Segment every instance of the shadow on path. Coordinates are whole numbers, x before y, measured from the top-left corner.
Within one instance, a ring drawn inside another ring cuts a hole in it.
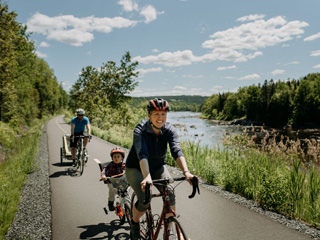
[[[81,175],[74,166],[73,168],[72,165],[72,161],[69,162],[71,163],[55,163],[51,165],[59,167],[63,167],[70,166],[67,168],[65,168],[65,171],[59,171],[55,172],[48,177],[53,178],[57,178],[61,176],[67,176],[76,177],[80,177]]]
[[[121,222],[118,220],[114,220],[109,223],[110,224],[104,223],[100,223],[96,225],[92,225],[80,226],[77,228],[81,228],[86,229],[80,235],[80,239],[88,239],[97,240],[101,239],[116,240],[127,240],[131,239],[129,234],[130,228],[128,224],[122,225],[118,224]],[[116,231],[120,229],[124,231],[121,233],[114,234],[114,231]],[[103,234],[104,232],[104,236],[100,237],[94,237],[99,234]]]

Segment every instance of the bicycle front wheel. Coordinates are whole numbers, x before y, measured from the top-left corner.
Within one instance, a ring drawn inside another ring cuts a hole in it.
[[[82,155],[80,159],[80,163],[78,164],[80,164],[79,169],[80,175],[82,175],[84,170],[84,166],[85,162],[84,164],[85,159],[83,155]]]
[[[167,225],[167,229],[169,230],[167,236],[168,237],[163,239],[171,239],[170,236],[172,237],[172,234],[175,238],[173,239],[182,240],[186,240],[188,239],[185,233],[185,232],[181,226],[180,222],[178,221],[176,217],[169,217],[169,218],[165,224]]]

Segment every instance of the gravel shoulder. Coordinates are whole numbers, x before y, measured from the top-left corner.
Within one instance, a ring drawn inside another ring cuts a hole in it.
[[[49,178],[49,169],[48,162],[49,158],[48,153],[48,146],[46,130],[46,125],[45,125],[39,142],[38,149],[35,159],[35,164],[38,165],[38,169],[34,172],[28,175],[27,181],[22,191],[21,200],[18,211],[12,224],[5,238],[6,240],[29,239],[35,240],[40,239],[52,239],[51,228],[51,192]],[[320,230],[310,227],[307,225],[298,221],[289,219],[282,215],[263,209],[255,202],[244,198],[239,195],[225,191],[219,187],[210,185],[203,181],[201,181],[201,185],[205,188],[216,193],[225,198],[246,207],[251,210],[263,215],[288,227],[307,235],[312,239],[320,239]],[[169,170],[178,175],[182,172],[173,167],[168,166]]]
[[[19,205],[19,209],[12,224],[9,229],[5,239],[11,240],[26,239],[34,240],[39,239],[51,239],[51,193],[49,180],[48,155],[48,148],[46,130],[46,126],[45,124],[38,146],[38,150],[35,159],[36,166],[38,166],[37,170],[28,175],[26,183],[23,188],[21,197],[21,201]]]

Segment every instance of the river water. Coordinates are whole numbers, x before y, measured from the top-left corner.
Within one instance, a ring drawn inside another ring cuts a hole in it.
[[[181,141],[191,141],[195,143],[198,143],[202,146],[215,147],[213,146],[222,145],[222,141],[224,133],[229,135],[236,134],[241,134],[242,130],[240,127],[227,125],[220,125],[213,122],[209,120],[197,118],[201,115],[201,113],[187,112],[169,112],[167,117],[167,121],[174,125],[177,131]]]

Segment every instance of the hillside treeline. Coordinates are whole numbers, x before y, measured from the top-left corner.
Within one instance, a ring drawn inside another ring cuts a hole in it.
[[[228,121],[240,118],[245,118],[252,121],[263,123],[268,126],[280,126],[291,125],[297,127],[313,127],[320,126],[320,73],[311,73],[299,80],[277,81],[265,81],[263,85],[243,87],[239,89],[236,93],[231,93],[215,94],[209,97],[202,106],[202,113],[207,117],[211,119],[227,120]]]
[[[199,112],[201,111],[201,107],[204,102],[208,97],[195,95],[191,96],[182,95],[180,96],[156,96],[164,99],[168,101],[170,105],[170,109],[173,111],[188,111]],[[142,104],[147,105],[148,100],[155,98],[155,97],[150,96],[152,97],[133,97],[132,100],[132,106],[138,106]]]
[[[36,56],[34,42],[29,39],[29,35],[26,31],[26,27],[16,21],[17,13],[8,11],[8,5],[0,2],[0,94],[0,122],[7,123],[14,127],[27,124],[30,125],[33,119],[40,118],[44,115],[49,114],[54,114],[62,108],[68,106],[68,95],[58,83],[53,71],[44,60]]]

